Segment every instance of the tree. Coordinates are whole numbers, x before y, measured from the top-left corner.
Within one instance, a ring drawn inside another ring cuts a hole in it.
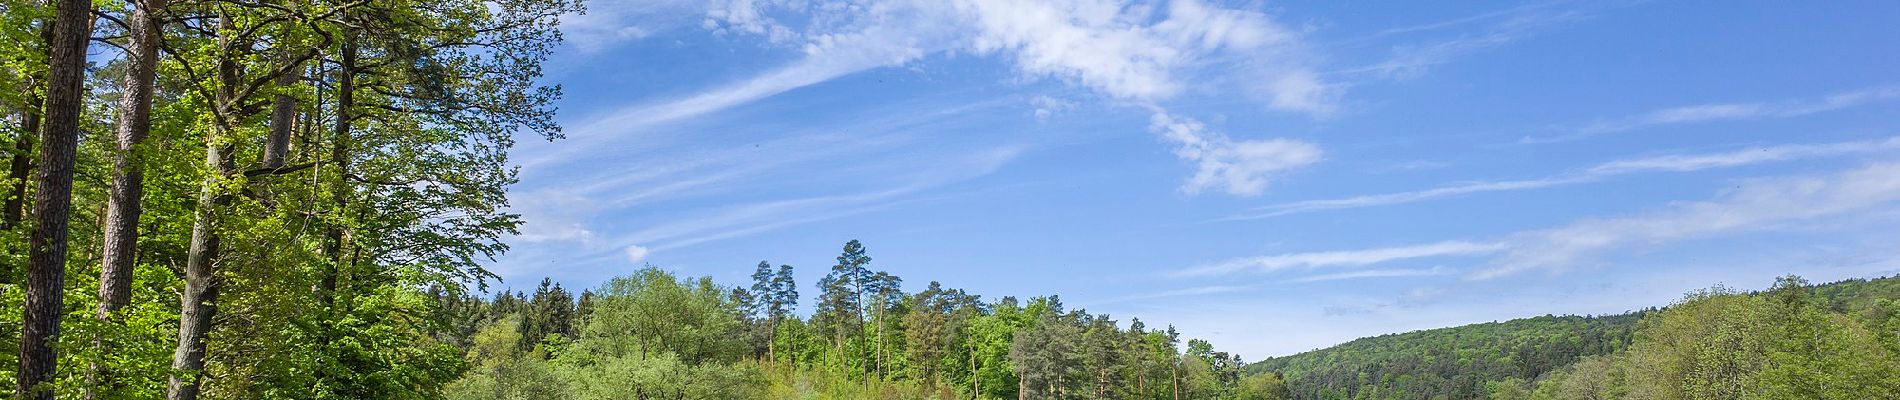
[[[519,345],[524,349],[529,349],[549,338],[551,334],[572,339],[576,333],[574,326],[575,306],[572,296],[558,284],[552,283],[551,279],[544,278],[530,299],[527,311],[519,326],[521,343]]]
[[[1054,399],[1081,398],[1084,381],[1078,378],[1084,368],[1079,342],[1082,338],[1084,329],[1078,319],[1079,315],[1062,313],[1059,299],[1052,298],[1031,303],[1045,303],[1048,307],[1033,307],[1032,315],[1036,315],[1039,321],[1031,327],[1017,333],[1012,342],[1009,358],[1016,368],[1020,387],[1019,398]]]
[[[25,300],[16,391],[25,399],[53,399],[54,392],[50,385],[57,371],[57,355],[53,347],[59,337],[67,254],[68,224],[72,204],[73,174],[79,136],[79,121],[83,107],[85,64],[85,53],[91,30],[91,0],[65,0],[57,3],[55,18],[49,23],[53,32],[49,45],[50,53],[47,63],[48,81],[45,102],[45,117],[40,134],[40,156],[32,214],[35,223],[29,241]]]
[[[858,240],[853,240],[846,243],[841,254],[829,273],[817,283],[821,296],[813,317],[813,325],[820,334],[831,338],[836,355],[845,358],[841,361],[847,366],[862,365],[865,358],[861,352],[846,357],[847,345],[860,348],[864,325],[865,293],[871,275],[866,267],[871,260]]]
[[[752,276],[753,282],[750,290],[745,292],[750,304],[747,304],[747,316],[759,320],[759,339],[764,342],[765,355],[767,359],[776,359],[776,337],[779,325],[788,316],[796,305],[798,295],[792,274],[793,270],[790,265],[781,265],[774,271],[769,262],[761,261]]]
[[[887,342],[891,341],[894,328],[884,316],[888,313],[902,313],[901,305],[905,296],[901,289],[902,279],[880,270],[870,277],[864,286],[871,297],[868,305],[871,309],[872,323],[875,327],[872,331],[874,346],[872,361],[875,365],[874,375],[880,378],[886,377],[887,359],[886,354]]]
[[[1282,376],[1276,373],[1263,373],[1248,376],[1242,379],[1235,391],[1234,400],[1281,400],[1290,399],[1291,395]]]

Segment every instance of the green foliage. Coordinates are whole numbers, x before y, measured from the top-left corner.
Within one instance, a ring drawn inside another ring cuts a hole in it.
[[[161,398],[171,375],[201,383],[200,398],[431,399],[470,368],[462,352],[495,316],[467,292],[496,278],[480,265],[506,249],[500,238],[513,233],[520,220],[506,211],[506,187],[515,181],[506,156],[517,132],[558,137],[551,106],[560,90],[539,84],[540,64],[559,40],[554,25],[560,15],[580,10],[568,0],[481,0],[353,2],[174,0],[165,5],[149,138],[122,154],[113,140],[126,61],[109,51],[90,68],[80,130],[90,132],[78,149],[70,236],[55,392],[63,398]],[[10,156],[33,152],[28,133],[13,117],[38,112],[45,58],[39,29],[48,24],[47,1],[0,1],[0,109],[7,117],[0,127]],[[145,171],[128,306],[99,317],[103,211],[117,155]],[[219,238],[218,252],[206,253],[213,271],[199,283],[217,288],[216,300],[190,305],[216,311],[204,341],[203,370],[175,370],[185,266],[194,233]],[[258,168],[270,123],[264,109],[278,94],[299,100],[293,111],[293,152],[285,169]],[[22,225],[0,231],[0,309],[20,310],[19,271],[25,252]],[[122,22],[132,17],[129,1],[97,1],[101,39],[123,46]],[[359,50],[350,107],[337,102],[345,73],[337,69],[345,42]],[[20,313],[0,315],[0,341],[16,349]],[[13,186],[35,166],[10,167],[3,197],[31,197]],[[230,201],[200,203],[201,192]],[[0,363],[16,365],[15,354],[5,351]],[[207,162],[207,153],[221,155],[221,162]],[[13,382],[10,367],[0,377]]]
[[[1607,317],[1545,317],[1369,338],[1318,351],[1260,362],[1249,369],[1288,374],[1294,398],[1457,398],[1526,399],[1900,399],[1900,354],[1894,351],[1895,306],[1900,304],[1900,277],[1846,281],[1814,286],[1796,276],[1787,276],[1766,292],[1746,293],[1719,287],[1689,293],[1680,301],[1661,310]],[[1612,336],[1622,339],[1597,348],[1606,350],[1576,357],[1574,362],[1534,374],[1492,368],[1502,360],[1513,360],[1508,343],[1551,343],[1549,337],[1577,337],[1605,329],[1627,333]],[[1420,382],[1419,375],[1400,374],[1419,351],[1425,360],[1458,360],[1432,371],[1441,380]],[[1460,385],[1483,377],[1477,392],[1459,391]],[[1469,353],[1438,352],[1433,347],[1477,351]],[[1337,371],[1359,371],[1353,377]]]
[[[557,332],[547,332],[545,338],[525,348],[520,345],[529,334],[540,333],[539,326],[520,322],[534,315],[510,315],[482,329],[473,340],[467,357],[482,361],[464,377],[450,384],[444,392],[449,399],[600,399],[645,398],[704,399],[757,398],[766,388],[765,378],[755,365],[742,361],[745,355],[737,304],[707,278],[681,280],[664,271],[650,268],[608,282],[593,297],[596,303],[574,340]],[[567,301],[560,296],[536,296],[549,302]],[[567,322],[550,320],[549,327]]]
[[[1215,350],[1206,341],[1194,341],[1188,352],[1180,352],[1174,331],[1150,331],[1138,320],[1124,328],[1107,316],[1065,309],[1057,297],[1037,297],[1024,304],[1009,296],[993,303],[934,282],[919,293],[905,294],[897,277],[865,268],[869,259],[859,242],[848,244],[834,278],[820,284],[830,301],[866,307],[824,310],[808,319],[790,313],[798,298],[790,285],[791,267],[760,263],[749,288],[730,290],[704,278],[680,278],[656,268],[645,268],[588,292],[592,310],[577,318],[578,335],[547,334],[539,341],[529,341],[541,325],[522,323],[539,309],[562,309],[535,304],[565,301],[558,296],[500,293],[490,302],[443,298],[472,314],[451,319],[484,322],[469,337],[444,340],[468,345],[467,358],[476,365],[443,391],[450,399],[610,399],[633,398],[696,399],[787,398],[844,399],[1108,399],[1174,399],[1177,386],[1183,399],[1287,399],[1287,385],[1277,374],[1241,378],[1239,357]],[[818,329],[819,321],[827,317],[834,328],[864,327],[850,331]],[[863,325],[856,325],[859,311],[867,315]],[[550,283],[538,292],[557,292]],[[863,285],[838,283],[859,278]]]
[[[1602,316],[1548,316],[1363,338],[1325,349],[1260,361],[1247,367],[1250,373],[1277,372],[1283,374],[1296,398],[1427,398],[1438,396],[1453,398],[1479,398],[1487,394],[1487,382],[1515,379],[1528,381],[1587,356],[1612,353],[1629,345],[1636,323],[1645,313]]]

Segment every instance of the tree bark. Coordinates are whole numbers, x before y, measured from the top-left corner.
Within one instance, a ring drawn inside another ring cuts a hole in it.
[[[213,268],[220,252],[221,237],[217,229],[221,211],[230,201],[230,195],[222,187],[222,182],[235,176],[237,168],[230,158],[235,149],[229,142],[229,134],[235,119],[231,114],[237,108],[235,89],[239,76],[239,67],[234,57],[230,34],[235,30],[228,15],[219,15],[219,45],[223,52],[218,68],[219,84],[214,103],[214,129],[206,138],[205,167],[216,172],[206,177],[198,196],[185,267],[185,289],[181,294],[181,307],[179,333],[172,364],[173,373],[168,379],[167,400],[194,400],[198,397],[205,357],[206,340],[214,317],[221,283]]]
[[[272,130],[266,142],[262,158],[262,166],[266,169],[273,169],[282,168],[285,164],[289,149],[289,145],[297,113],[298,101],[296,97],[289,94],[279,92],[273,100],[273,111],[270,124]],[[280,88],[294,85],[301,77],[302,69],[294,67],[276,79],[276,83]]]
[[[27,187],[32,178],[33,162],[32,157],[37,144],[36,140],[39,133],[41,122],[41,106],[44,102],[38,95],[29,95],[27,99],[28,107],[21,114],[21,133],[15,142],[10,164],[9,179],[13,184],[4,203],[4,210],[0,212],[0,230],[10,230],[22,221],[25,214]]]
[[[29,77],[25,105],[21,113],[21,129],[10,161],[9,178],[13,184],[0,212],[0,230],[11,230],[23,220],[26,213],[27,186],[32,176],[34,151],[37,145],[36,139],[39,134],[43,119],[44,101],[39,85],[43,85],[44,73]],[[50,23],[43,24],[40,34],[44,42],[49,44],[53,42],[54,24]]]
[[[1026,374],[1020,365],[1018,368],[1019,377],[1018,400],[1027,400],[1027,395]]]
[[[343,221],[349,205],[349,189],[348,178],[351,169],[350,149],[353,145],[352,130],[355,82],[357,55],[356,38],[352,32],[345,32],[340,46],[336,114],[330,157],[330,162],[336,170],[336,177],[331,192],[333,220]],[[346,261],[345,249],[349,238],[345,227],[333,224],[327,233],[325,253],[330,259],[330,263],[320,281],[319,298],[324,306],[333,306],[339,270]]]
[[[52,399],[54,395],[50,384],[57,375],[57,355],[53,347],[59,335],[74,166],[84,94],[85,55],[91,31],[91,0],[66,0],[58,3],[53,28],[53,40],[49,42],[48,77],[45,116],[40,134],[41,148],[33,209],[36,224],[29,238],[29,255],[16,393],[24,399]]]
[[[135,257],[138,221],[142,213],[143,177],[142,167],[136,148],[149,134],[157,54],[158,22],[152,12],[165,7],[165,0],[147,0],[140,3],[128,22],[130,26],[126,72],[123,78],[124,93],[120,99],[115,137],[118,151],[114,155],[114,170],[107,207],[100,291],[101,301],[97,310],[98,318],[108,320],[111,313],[127,305]]]
[[[165,0],[146,0],[138,3],[132,16],[126,21],[129,27],[126,70],[122,79],[124,88],[120,101],[115,132],[117,151],[113,156],[115,172],[112,179],[103,234],[104,243],[97,318],[103,321],[111,321],[113,313],[127,305],[136,256],[137,226],[142,211],[143,173],[137,147],[149,133],[158,46],[159,28],[154,12],[166,7]],[[110,372],[96,362],[90,367],[92,382],[86,393],[87,398],[95,397],[95,389],[106,389],[116,386]],[[102,340],[96,344],[104,355],[110,351]]]
[[[168,380],[167,400],[192,400],[197,398],[205,356],[205,342],[216,308],[216,302],[221,285],[212,268],[220,248],[220,237],[216,230],[217,213],[230,199],[218,185],[235,171],[228,159],[233,147],[216,143],[221,135],[214,135],[206,149],[206,164],[217,169],[217,174],[207,178],[199,195],[185,269],[185,289],[181,296],[181,310],[178,343],[174,353],[172,367],[175,372]]]

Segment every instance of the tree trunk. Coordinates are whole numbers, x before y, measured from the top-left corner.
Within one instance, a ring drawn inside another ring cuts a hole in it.
[[[1019,380],[1018,395],[1018,400],[1027,400],[1027,395],[1026,374],[1019,366],[1018,376]]]
[[[289,94],[279,92],[273,100],[273,111],[270,123],[271,131],[264,148],[262,159],[262,167],[268,169],[282,168],[285,164],[297,113],[298,101],[296,97]],[[293,66],[287,72],[276,79],[276,84],[281,88],[293,85],[301,78],[302,69]]]
[[[43,100],[37,95],[29,94],[27,100],[28,106],[21,112],[21,133],[15,142],[9,170],[9,179],[13,184],[4,203],[4,210],[0,210],[0,230],[10,230],[23,220],[25,213],[27,188],[32,176],[33,162],[32,158],[36,145],[41,123],[41,107]]]
[[[980,376],[978,373],[978,365],[977,361],[978,355],[976,351],[974,334],[970,344],[970,358],[973,392],[973,400],[980,399],[981,388],[980,383]]]
[[[13,184],[0,212],[0,230],[10,230],[22,221],[26,212],[27,185],[32,177],[34,151],[37,145],[36,141],[43,121],[44,99],[40,90],[45,78],[44,73],[29,76],[25,105],[21,112],[21,130],[18,138],[15,142],[10,164],[9,177]],[[53,23],[44,23],[40,33],[45,43],[52,44],[54,34]]]
[[[215,171],[203,181],[197,201],[185,268],[185,289],[181,294],[180,328],[172,365],[173,373],[168,379],[167,400],[196,400],[205,359],[206,340],[216,309],[216,302],[222,283],[213,268],[220,252],[221,239],[217,222],[224,207],[230,202],[230,196],[222,187],[222,182],[236,176],[236,166],[232,159],[235,147],[228,143],[230,131],[237,118],[231,115],[238,107],[234,90],[239,78],[239,67],[231,52],[233,45],[228,34],[234,30],[227,15],[219,15],[220,47],[225,52],[219,64],[219,85],[214,104],[214,129],[206,138],[205,168]]]
[[[220,239],[215,222],[219,209],[229,202],[229,197],[218,187],[220,182],[231,175],[234,169],[229,167],[230,146],[216,144],[218,137],[208,138],[205,163],[217,169],[219,173],[207,178],[199,195],[188,253],[187,263],[184,269],[186,287],[181,296],[181,310],[178,343],[174,353],[172,368],[175,372],[168,380],[167,400],[192,400],[197,398],[205,356],[205,341],[215,312],[220,283],[211,267],[219,253]]]
[[[79,132],[79,121],[83,106],[86,47],[91,36],[91,0],[65,0],[58,3],[53,27],[53,40],[49,42],[48,77],[45,116],[40,134],[41,147],[33,211],[36,224],[31,232],[26,284],[16,394],[26,399],[53,399],[54,393],[49,385],[56,377],[57,355],[53,347],[59,335],[75,155]]]
[[[884,293],[880,290],[878,294],[879,298],[877,302],[877,312],[874,320],[877,325],[875,332],[876,338],[874,361],[876,364],[876,375],[880,380],[884,375],[884,344],[885,338],[883,330],[884,326],[882,319],[885,309]]]
[[[137,5],[133,15],[126,21],[129,27],[126,70],[122,80],[124,89],[119,106],[115,135],[117,151],[113,156],[115,173],[112,178],[103,237],[104,243],[97,318],[110,322],[113,313],[128,304],[136,252],[137,228],[142,208],[142,167],[136,148],[149,133],[151,104],[153,96],[159,27],[153,12],[165,7],[165,0],[147,0]],[[91,369],[95,380],[86,395],[90,398],[96,393],[91,389],[103,389],[115,386],[109,372],[96,362]],[[99,345],[102,354],[110,354],[102,341]]]
[[[1174,400],[1180,400],[1181,396],[1180,389],[1180,380],[1179,375],[1180,359],[1178,356],[1171,365],[1171,382]]]
[[[336,113],[330,157],[330,162],[336,170],[337,177],[331,190],[333,220],[343,221],[349,202],[350,149],[353,144],[352,130],[355,82],[357,54],[356,39],[353,32],[345,32],[343,41],[340,46]],[[332,225],[326,234],[325,254],[331,259],[320,282],[319,298],[325,307],[333,306],[340,267],[346,263],[345,247],[349,237],[345,227]]]
[[[149,0],[137,8],[134,15],[126,22],[131,26],[126,73],[123,78],[124,91],[119,104],[116,132],[117,151],[114,155],[114,174],[107,208],[100,293],[101,302],[97,310],[98,318],[107,319],[110,313],[127,305],[135,255],[138,221],[142,212],[142,168],[134,149],[149,134],[151,105],[154,89],[158,30],[157,22],[150,11],[164,7],[164,0]]]

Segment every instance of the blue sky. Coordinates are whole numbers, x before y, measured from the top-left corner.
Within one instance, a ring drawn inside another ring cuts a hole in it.
[[[566,89],[560,119],[568,138],[552,142],[524,137],[513,156],[523,179],[510,193],[527,224],[492,268],[519,290],[547,275],[571,287],[589,287],[647,264],[742,285],[758,261],[795,265],[806,300],[845,241],[863,239],[877,268],[901,275],[913,291],[933,279],[992,298],[1060,294],[1068,306],[1175,327],[1253,360],[1318,348],[1363,336],[1540,315],[1613,313],[1670,302],[1686,291],[1718,284],[1757,289],[1788,272],[1819,281],[1900,273],[1900,101],[1896,2],[1447,2],[1024,0],[594,0],[588,13],[563,20],[567,40],[549,66],[547,80]]]

